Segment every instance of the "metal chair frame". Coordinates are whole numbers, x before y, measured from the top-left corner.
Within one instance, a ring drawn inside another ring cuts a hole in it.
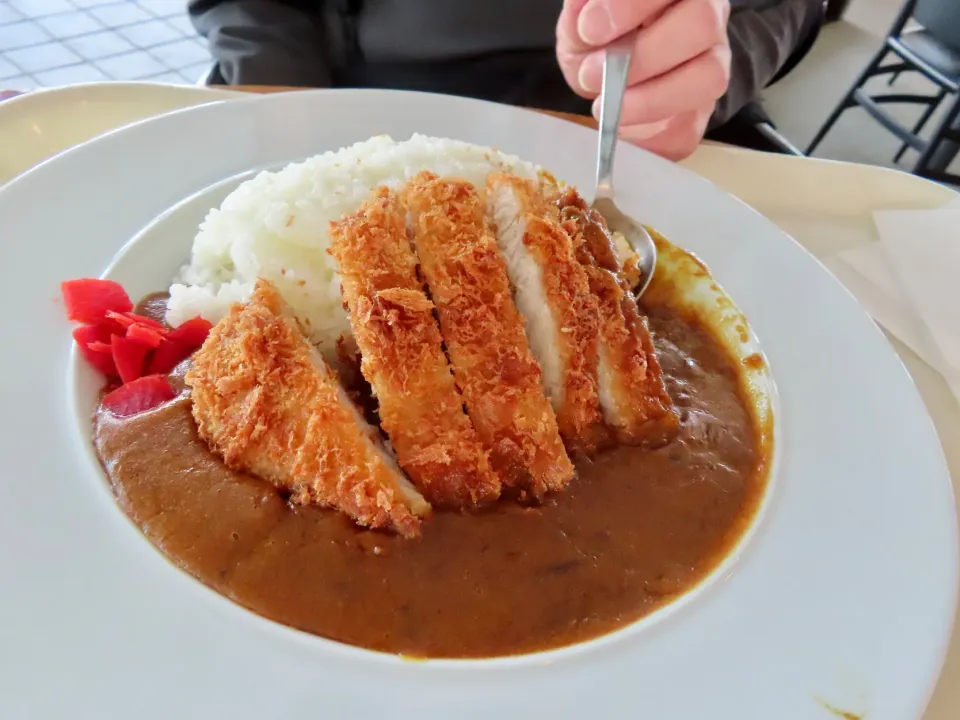
[[[960,130],[956,126],[960,110],[960,77],[947,76],[929,62],[903,43],[901,36],[905,27],[912,17],[918,0],[908,0],[896,18],[881,48],[859,76],[809,144],[805,154],[811,155],[827,133],[846,110],[860,106],[875,120],[900,140],[902,144],[894,158],[897,163],[909,147],[921,153],[913,171],[917,175],[944,182],[960,184],[960,177],[930,166],[931,160],[938,147],[945,141],[960,143]],[[938,87],[937,93],[930,95],[903,93],[869,94],[862,88],[870,78],[889,75],[888,88],[904,72],[918,71]],[[882,106],[891,103],[906,103],[927,106],[912,127],[908,129],[896,121]],[[953,96],[952,103],[928,140],[923,138],[919,134],[937,109],[948,95]],[[892,63],[883,64],[891,52],[896,58]]]

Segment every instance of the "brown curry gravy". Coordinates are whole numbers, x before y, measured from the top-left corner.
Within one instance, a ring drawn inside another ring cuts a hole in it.
[[[721,561],[752,519],[766,482],[766,450],[741,397],[736,366],[704,329],[688,323],[666,309],[649,313],[668,390],[681,414],[680,437],[656,451],[622,447],[578,465],[578,476],[567,489],[534,508],[504,500],[487,510],[466,514],[438,512],[424,524],[422,537],[415,540],[360,529],[338,512],[310,507],[291,507],[270,484],[226,468],[197,436],[187,389],[171,404],[142,415],[120,420],[99,411],[95,419],[95,444],[122,509],[169,559],[213,589],[268,619],[334,640],[366,648],[418,657],[491,657],[550,649],[597,637],[628,625],[693,587]],[[144,301],[140,311],[162,312],[162,297]]]

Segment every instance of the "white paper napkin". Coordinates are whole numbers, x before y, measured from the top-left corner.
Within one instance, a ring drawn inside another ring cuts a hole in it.
[[[880,241],[839,253],[828,261],[828,266],[861,302],[874,319],[943,375],[960,403],[960,197],[941,208],[934,210],[880,211],[873,213]]]

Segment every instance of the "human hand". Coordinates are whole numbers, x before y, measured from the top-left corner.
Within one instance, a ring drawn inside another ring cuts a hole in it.
[[[728,0],[565,0],[557,25],[557,57],[566,81],[577,94],[587,98],[596,98],[601,90],[604,49],[613,40],[630,32],[637,31],[621,118],[620,137],[670,159],[678,160],[692,154],[702,138],[716,101],[726,90],[729,81],[730,51],[726,28],[730,8]],[[599,116],[599,101],[594,101],[593,116]]]

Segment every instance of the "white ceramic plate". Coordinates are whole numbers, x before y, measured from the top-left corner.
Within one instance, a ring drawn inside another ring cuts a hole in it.
[[[828,705],[875,718],[919,718],[941,666],[956,602],[958,541],[952,490],[933,427],[912,383],[882,335],[841,286],[806,252],[757,214],[683,169],[632,148],[621,149],[616,180],[624,207],[702,257],[752,322],[773,368],[780,395],[780,470],[766,517],[735,565],[706,592],[643,626],[563,651],[504,660],[411,662],[336,645],[265,621],[224,600],[167,563],[121,514],[91,456],[86,419],[75,414],[73,393],[90,390],[71,363],[69,327],[57,299],[60,280],[103,273],[121,246],[172,205],[240,172],[271,166],[386,132],[400,139],[418,131],[492,145],[545,165],[567,181],[590,186],[595,135],[583,128],[528,112],[469,100],[406,93],[330,91],[262,97],[189,109],[122,129],[44,163],[0,190],[3,264],[0,378],[7,417],[0,438],[3,501],[0,505],[0,659],[0,716],[189,718],[476,717],[829,718]],[[133,293],[162,288],[190,246],[190,225],[160,243],[155,232],[127,248],[116,272]]]
[[[155,115],[188,106],[232,98],[242,94],[225,89],[143,82],[106,82],[80,84],[32,91],[0,103],[0,124],[3,140],[0,150],[0,186],[35,164],[78,143],[122,125]]]

